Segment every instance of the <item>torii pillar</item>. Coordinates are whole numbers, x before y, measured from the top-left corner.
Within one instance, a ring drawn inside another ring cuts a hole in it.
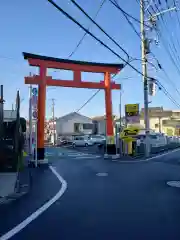
[[[111,74],[116,74],[123,68],[123,64],[111,64],[103,63],[87,62],[62,59],[45,56],[37,55],[23,52],[24,59],[27,59],[30,66],[39,67],[39,75],[25,77],[25,84],[34,84],[38,85],[38,112],[37,135],[37,147],[38,145],[37,154],[38,160],[43,160],[45,155],[44,144],[44,133],[45,113],[46,91],[46,86],[51,86],[72,87],[77,88],[100,89],[104,89],[105,91],[106,120],[106,131],[108,144],[107,149],[111,149],[114,144],[114,132],[112,110],[112,103],[111,90],[120,90],[120,84],[116,84],[115,82],[111,81]],[[52,79],[52,77],[47,76],[47,68],[56,69],[71,70],[74,74],[73,80]],[[81,72],[85,72],[104,73],[104,80],[99,82],[90,82],[81,80]]]

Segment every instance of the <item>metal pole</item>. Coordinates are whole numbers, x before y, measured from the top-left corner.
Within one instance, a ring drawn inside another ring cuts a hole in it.
[[[115,121],[115,137],[116,143],[115,141],[116,147],[116,155],[118,155],[118,141],[119,143],[118,139],[118,135],[117,132],[118,134],[117,128],[118,130],[117,125],[117,123]]]
[[[159,117],[159,131],[161,134],[161,117]]]
[[[32,85],[30,85],[29,90],[29,153],[31,156],[32,152]]]
[[[106,140],[105,145],[106,143],[105,151],[105,155],[107,155],[107,118],[105,118],[105,132]]]
[[[38,164],[37,155],[37,119],[35,122],[35,166],[36,168]]]
[[[54,103],[55,99],[52,99],[52,112],[53,126],[53,145],[55,145],[55,134],[56,136],[55,131],[55,116],[54,111],[55,101]]]
[[[1,85],[1,90],[0,88],[1,93],[0,100],[0,141],[3,137],[3,129],[4,115],[4,105],[3,107],[4,103],[3,89],[3,85]]]
[[[147,72],[146,55],[145,40],[146,40],[144,24],[144,0],[140,0],[140,8],[141,30],[141,39],[142,57],[142,71],[143,75],[144,91],[144,117],[145,127],[146,139],[145,143],[146,145],[146,149],[145,154],[147,158],[149,155],[149,125],[148,108],[148,85]]]
[[[119,127],[120,125],[119,130],[120,128],[119,135],[119,153],[121,157],[122,155],[122,139],[121,141],[120,136],[122,129],[122,115],[121,110],[122,112],[122,89],[120,89],[120,98],[119,111],[120,123]]]

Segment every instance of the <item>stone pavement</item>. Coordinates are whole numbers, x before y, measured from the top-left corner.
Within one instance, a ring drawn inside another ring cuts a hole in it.
[[[5,197],[13,193],[14,193],[14,191],[16,183],[17,177],[17,173],[13,173],[15,172],[11,173],[0,173],[0,197]]]
[[[22,169],[18,172],[4,173],[0,173],[0,204],[5,204],[17,199],[25,194],[29,192],[31,185],[31,169],[28,168],[27,156],[24,159],[24,165]]]

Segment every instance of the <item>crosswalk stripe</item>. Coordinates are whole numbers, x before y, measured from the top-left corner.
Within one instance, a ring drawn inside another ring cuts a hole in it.
[[[82,159],[88,159],[99,158],[101,156],[94,155],[91,155],[87,156],[80,156],[75,158]]]

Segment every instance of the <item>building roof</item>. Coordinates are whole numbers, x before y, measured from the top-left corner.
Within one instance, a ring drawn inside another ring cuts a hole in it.
[[[105,120],[106,116],[105,115],[103,116],[98,116],[92,117],[92,120],[101,121],[101,120]]]
[[[86,116],[80,114],[76,112],[72,112],[59,118],[56,119],[59,120],[69,120],[73,118],[74,117],[82,117],[86,118],[90,120],[92,120],[92,119]]]
[[[24,52],[23,53],[24,59],[28,59],[29,58],[34,59],[38,59],[42,60],[58,62],[65,63],[77,64],[86,65],[90,65],[106,67],[114,67],[120,69],[122,69],[124,66],[124,64],[117,64],[105,63],[89,62],[85,61],[81,61],[65,59],[58,58],[46,56],[40,55]]]
[[[106,119],[106,115],[102,116],[97,116],[90,118],[93,120],[97,121],[101,121]],[[114,119],[116,119],[118,117],[115,115],[113,115]]]

